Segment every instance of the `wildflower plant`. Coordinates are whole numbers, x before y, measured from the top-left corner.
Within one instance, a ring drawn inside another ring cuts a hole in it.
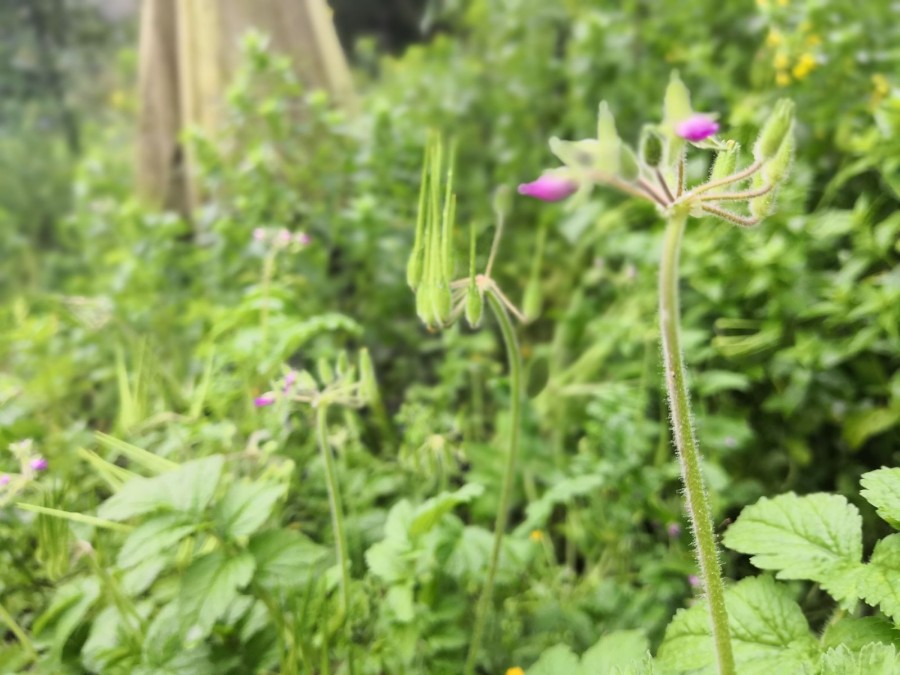
[[[667,222],[659,276],[659,316],[666,385],[672,429],[684,486],[685,499],[700,570],[700,580],[707,597],[719,672],[730,675],[736,672],[711,509],[701,470],[701,460],[695,435],[680,338],[678,286],[678,264],[681,241],[689,218],[712,216],[741,227],[754,227],[772,212],[776,194],[787,177],[793,155],[793,104],[786,100],[779,101],[754,144],[751,161],[742,167],[739,144],[718,138],[719,125],[714,115],[694,111],[687,88],[675,72],[665,92],[662,122],[644,127],[637,152],[619,137],[612,112],[606,103],[600,103],[596,138],[573,141],[551,138],[549,147],[564,165],[547,171],[535,181],[520,186],[519,193],[550,202],[570,197],[583,201],[597,184],[612,187],[626,194],[652,202]],[[707,181],[689,187],[686,178],[686,155],[691,147],[717,152]]]
[[[507,297],[493,278],[492,273],[502,237],[509,204],[508,190],[501,188],[495,193],[494,206],[496,225],[492,243],[484,271],[477,274],[475,229],[470,226],[469,268],[467,277],[455,278],[456,258],[453,239],[456,210],[456,197],[453,191],[454,149],[451,145],[444,181],[444,147],[439,138],[432,137],[426,149],[421,181],[414,247],[408,262],[407,277],[409,285],[416,294],[416,306],[419,317],[429,330],[445,329],[463,316],[471,327],[476,328],[481,324],[486,299],[501,329],[510,371],[510,421],[507,455],[488,569],[478,604],[464,672],[468,674],[474,673],[477,663],[478,653],[490,606],[504,532],[506,528],[518,454],[522,400],[522,358],[510,314],[524,323],[527,318]]]

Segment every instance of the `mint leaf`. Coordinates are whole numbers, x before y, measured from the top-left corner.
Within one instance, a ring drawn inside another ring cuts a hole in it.
[[[859,579],[860,593],[867,603],[877,606],[896,623],[900,623],[900,534],[893,534],[877,542],[869,563],[863,569]]]
[[[114,495],[103,503],[98,510],[98,515],[104,519],[118,521],[160,510],[171,510],[194,514],[198,514],[204,510],[214,494],[224,463],[224,458],[221,454],[186,462],[176,470],[151,478],[138,477],[130,480]]]
[[[769,576],[745,579],[726,590],[726,602],[737,669],[742,675],[771,675],[775,673],[801,673],[811,668],[819,649],[816,641],[799,606]],[[716,664],[707,605],[704,601],[688,609],[679,611],[666,630],[665,637],[658,653],[658,665],[665,671],[695,671],[713,674],[716,670]]]
[[[615,675],[627,669],[640,672],[640,667],[649,650],[649,642],[644,632],[640,630],[623,630],[613,632],[604,636],[582,655],[581,668],[582,675]]]
[[[254,556],[245,551],[230,557],[220,550],[193,561],[182,578],[180,597],[180,613],[188,641],[200,640],[208,636],[217,620],[225,613],[229,606],[238,596],[238,591],[249,583],[253,575],[255,566]]]
[[[231,484],[221,501],[215,507],[215,517],[220,527],[232,538],[252,535],[268,518],[276,502],[281,498],[285,491],[285,485],[272,483],[239,481]]]
[[[878,515],[890,524],[896,529],[900,529],[900,468],[884,468],[863,474],[861,478],[861,483],[863,487],[861,494],[867,501],[875,507]]]
[[[870,616],[868,617],[845,617],[827,627],[821,639],[822,647],[827,650],[843,645],[854,651],[858,651],[864,646],[870,643],[877,642],[894,645],[900,647],[900,631],[893,624],[880,617]]]
[[[856,578],[862,555],[862,521],[858,510],[842,496],[819,493],[800,497],[791,492],[771,499],[763,498],[755,504],[744,509],[736,521],[726,532],[723,543],[731,549],[751,555],[751,562],[760,569],[777,571],[776,577],[780,579],[804,579],[818,582],[833,598],[846,605],[857,599]]]
[[[895,675],[900,669],[900,659],[894,646],[876,642],[867,645],[857,652],[852,651],[847,647],[842,645],[825,653],[822,659],[820,675]]]

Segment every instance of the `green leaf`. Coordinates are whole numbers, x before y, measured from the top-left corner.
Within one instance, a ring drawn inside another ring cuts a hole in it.
[[[771,499],[763,498],[755,504],[744,509],[736,521],[725,534],[724,544],[731,549],[752,555],[751,562],[760,569],[776,570],[778,579],[805,579],[818,582],[836,599],[844,604],[857,600],[856,579],[862,555],[861,515],[843,496],[820,493],[799,497],[791,492]]]
[[[844,423],[843,436],[852,449],[858,449],[872,436],[877,435],[894,427],[900,422],[900,406],[891,408],[877,408],[859,411],[848,415]]]
[[[516,528],[516,534],[523,537],[533,530],[543,528],[557,504],[571,502],[574,498],[587,495],[599,489],[604,484],[604,477],[598,474],[588,474],[565,479],[557,483],[536,501],[529,503],[526,509],[526,520]]]
[[[36,638],[48,630],[52,630],[52,637],[50,643],[53,651],[57,656],[61,655],[66,643],[75,630],[83,623],[85,617],[100,595],[100,588],[97,580],[91,577],[87,577],[64,585],[57,590],[51,605],[34,623],[32,630]]]
[[[240,481],[230,485],[226,493],[215,509],[215,517],[222,530],[232,539],[253,534],[268,518],[276,502],[284,495],[286,485],[273,483]]]
[[[821,639],[822,647],[826,650],[843,645],[854,651],[858,651],[864,646],[873,642],[880,642],[900,647],[900,630],[886,620],[880,617],[871,616],[867,617],[845,617],[827,627]]]
[[[290,589],[304,586],[315,573],[318,565],[328,553],[328,549],[317,544],[298,532],[280,529],[266,531],[255,535],[250,540],[248,548],[255,561],[256,569],[254,580],[267,589]]]
[[[876,642],[867,645],[857,652],[852,651],[846,646],[842,645],[825,653],[822,659],[820,671],[821,675],[896,675],[900,670],[900,658],[894,646]]]
[[[173,510],[196,515],[204,510],[214,494],[224,463],[224,458],[221,454],[184,463],[176,470],[151,478],[135,478],[127,482],[120,491],[101,505],[98,511],[99,517],[115,521],[122,520],[159,510]]]
[[[409,623],[415,618],[413,588],[411,584],[397,584],[390,587],[385,597],[385,603],[392,611],[396,620],[402,623]]]
[[[861,484],[864,488],[860,494],[876,508],[877,514],[896,529],[900,529],[900,468],[883,468],[863,474],[861,478]]]
[[[649,642],[644,632],[640,630],[625,630],[610,633],[604,636],[593,646],[582,655],[581,668],[582,675],[615,675],[625,669],[634,669],[640,666],[649,651]]]
[[[467,484],[455,492],[444,492],[428,500],[416,509],[413,519],[409,526],[408,532],[411,537],[416,537],[428,531],[435,526],[444,515],[448,513],[459,504],[466,503],[483,494],[484,488],[481,484]]]
[[[558,644],[544,651],[538,661],[531,667],[527,669],[528,675],[561,675],[565,673],[576,674],[580,671],[579,659],[566,645]]]
[[[877,542],[869,563],[865,565],[859,580],[860,593],[867,603],[877,606],[896,623],[900,623],[900,534],[893,534]]]
[[[180,597],[180,613],[183,625],[192,640],[199,640],[209,635],[215,622],[225,613],[229,606],[238,597],[238,591],[249,583],[253,575],[255,567],[254,557],[247,551],[231,556],[220,550],[193,561],[182,579]]]
[[[818,652],[818,645],[799,606],[769,576],[747,578],[726,590],[726,602],[737,670],[742,675],[771,675],[775,673],[803,673],[810,668]],[[658,665],[665,670],[715,673],[715,657],[706,602],[699,602],[691,608],[679,611],[667,628],[657,659]]]
[[[184,514],[176,513],[157,516],[143,523],[130,533],[119,552],[117,559],[117,565],[122,568],[129,568],[142,562],[160,552],[173,546],[196,529],[196,525],[190,522]]]

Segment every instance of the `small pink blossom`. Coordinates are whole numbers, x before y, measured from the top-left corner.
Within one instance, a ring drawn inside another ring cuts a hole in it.
[[[296,382],[297,378],[297,374],[295,370],[290,370],[284,379],[284,391],[287,392],[291,389]]]
[[[701,114],[693,114],[685,120],[681,122],[677,125],[676,131],[679,136],[691,142],[697,142],[705,139],[717,133],[719,129],[719,124],[709,116]]]
[[[0,476],[0,486],[4,486],[9,484],[11,477],[7,474],[3,474],[1,475]]]
[[[270,392],[254,399],[254,405],[259,408],[269,406],[275,403],[275,396]]]
[[[311,242],[311,238],[308,234],[304,232],[294,234],[294,242],[302,246],[308,246]]]
[[[49,465],[46,459],[42,457],[37,457],[29,461],[30,468],[35,471],[43,471],[47,469]]]
[[[701,582],[700,582],[699,578],[695,575],[689,575],[688,577],[688,581],[689,585],[693,588],[695,588],[699,587]]]
[[[263,228],[255,228],[252,234],[254,241],[259,242],[263,242],[266,240],[267,234],[266,230]]]
[[[673,522],[668,524],[667,529],[668,536],[673,539],[675,539],[679,537],[681,533],[681,527],[677,522]]]
[[[536,198],[543,201],[560,201],[570,196],[577,191],[578,187],[577,183],[571,180],[549,173],[545,173],[533,182],[520,184],[518,187],[518,193],[524,195]]]
[[[284,246],[288,246],[291,242],[293,237],[290,231],[285,228],[283,228],[277,232],[277,240],[278,244]]]

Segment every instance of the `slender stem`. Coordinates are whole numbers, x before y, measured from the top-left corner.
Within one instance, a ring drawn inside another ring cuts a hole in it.
[[[497,217],[497,222],[487,264],[485,270],[484,276],[489,277],[491,276],[492,269],[503,233],[505,221],[505,214],[498,212]]]
[[[659,168],[655,166],[654,173],[656,177],[659,184],[663,189],[667,198],[670,203],[675,201],[675,197],[673,195],[665,178]]]
[[[16,621],[12,615],[8,612],[2,603],[0,603],[0,623],[5,623],[9,629],[20,643],[29,656],[32,661],[36,660],[38,655],[33,643],[24,630]]]
[[[752,227],[756,225],[760,222],[759,218],[746,217],[728,210],[712,206],[707,204],[703,204],[702,210],[711,214],[728,220],[733,223],[742,227]]]
[[[492,291],[485,294],[500,326],[506,349],[510,373],[510,411],[507,459],[495,524],[493,546],[488,571],[476,611],[475,622],[464,672],[468,675],[472,675],[475,670],[478,652],[492,599],[494,582],[499,561],[503,536],[506,528],[518,453],[522,397],[521,384],[522,363],[518,342],[513,325],[502,301]]]
[[[342,621],[346,624],[348,631],[348,663],[350,672],[355,673],[352,655],[352,638],[348,619],[349,611],[349,588],[350,582],[348,546],[344,524],[344,515],[334,458],[327,437],[327,419],[328,407],[325,403],[317,408],[316,420],[317,440],[322,456],[326,472],[326,479],[335,540],[337,562],[341,570],[340,584]]]
[[[267,342],[268,331],[269,305],[272,278],[274,274],[275,258],[277,254],[274,249],[266,253],[263,266],[262,290],[261,325],[261,344],[264,350]]]
[[[686,162],[686,154],[684,150],[682,150],[679,159],[677,169],[677,175],[676,198],[681,197],[684,191],[685,184]]]
[[[752,190],[748,190],[740,192],[727,193],[705,194],[699,197],[700,202],[735,201],[750,199],[764,195],[770,192],[775,186],[767,184],[760,188]]]
[[[649,195],[659,204],[664,207],[668,207],[671,203],[661,195],[649,184],[643,178],[638,178],[635,183],[645,192]]]
[[[718,180],[709,182],[696,187],[685,195],[686,200],[690,198],[713,189],[729,185],[744,180],[761,168],[763,162],[755,161],[743,170],[731,175]]]
[[[659,291],[660,295],[660,323],[666,382],[673,434],[685,489],[686,504],[691,523],[700,570],[708,599],[713,638],[716,649],[719,675],[734,675],[735,670],[724,595],[724,588],[718,556],[711,510],[703,480],[699,450],[693,431],[690,404],[679,334],[678,263],[680,244],[686,223],[687,214],[676,214],[668,220],[660,269]]]

